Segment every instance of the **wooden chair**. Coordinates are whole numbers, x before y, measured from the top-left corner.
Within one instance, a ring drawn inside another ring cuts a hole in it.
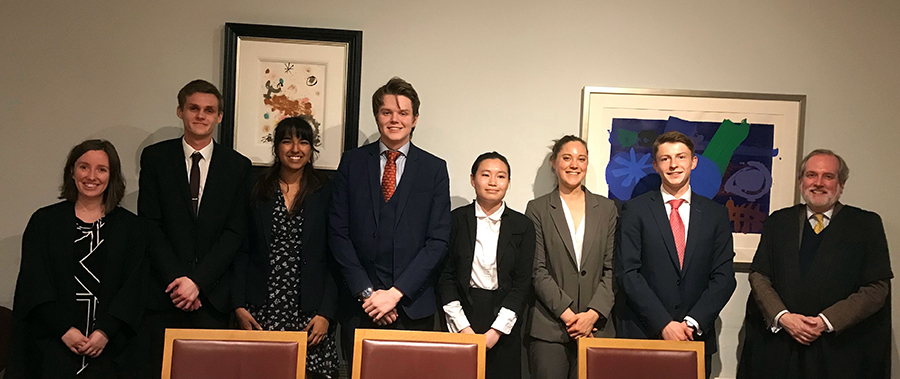
[[[184,329],[166,329],[162,373],[162,379],[176,379],[189,378],[193,379],[210,378],[232,379],[245,378],[270,378],[301,379],[305,377],[307,333],[301,332]]]
[[[703,342],[692,342],[633,339],[583,338],[578,340],[578,353],[579,379],[640,379],[649,378],[686,379],[705,379],[704,346]]]
[[[408,378],[451,379],[484,379],[486,363],[486,340],[484,335],[430,332],[364,329],[356,329],[355,334],[352,379]]]

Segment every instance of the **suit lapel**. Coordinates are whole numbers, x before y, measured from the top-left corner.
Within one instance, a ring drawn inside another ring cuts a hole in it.
[[[399,224],[413,185],[418,180],[417,176],[420,166],[418,159],[419,157],[419,149],[410,142],[409,152],[402,175],[393,195],[393,197],[397,197],[397,210],[395,220],[395,226]]]
[[[381,203],[385,201],[381,189],[381,185],[380,176],[381,178],[380,168],[379,143],[376,142],[369,145],[368,151],[370,155],[366,161],[366,165],[370,182],[369,187],[371,191],[372,206],[376,227],[379,221],[379,211]]]
[[[218,204],[222,204],[219,198],[224,189],[222,183],[228,172],[227,166],[224,157],[224,148],[220,145],[216,144],[213,149],[212,157],[210,159],[206,180],[204,186],[197,217],[200,220],[210,209]],[[192,208],[192,204],[188,205]]]
[[[272,199],[264,202],[260,202],[257,211],[257,216],[260,221],[259,225],[262,229],[262,234],[265,239],[266,247],[271,246],[272,240],[272,229],[273,221],[272,217],[276,200]]]
[[[170,170],[179,193],[184,205],[183,209],[185,209],[192,220],[196,220],[196,216],[194,215],[190,192],[190,184],[188,178],[188,172],[185,163],[185,159],[181,139],[177,139],[172,145],[174,151],[165,155],[170,159],[168,168],[163,168]]]
[[[584,189],[585,195],[585,215],[584,219],[585,227],[583,239],[583,244],[581,258],[581,266],[584,267],[587,258],[592,247],[600,222],[600,213],[593,208],[597,208],[600,204],[596,197],[586,189]]]
[[[559,235],[563,241],[572,263],[578,268],[578,263],[574,252],[574,248],[571,235],[569,231],[567,219],[564,211],[562,208],[563,204],[560,198],[558,190],[554,190],[549,200],[550,208],[550,215]]]
[[[666,207],[662,201],[661,193],[658,190],[651,195],[651,201],[649,205],[651,213],[659,228],[661,238],[662,238],[674,267],[676,270],[681,271],[678,262],[677,250],[675,246],[674,238],[666,211]]]
[[[703,213],[704,199],[695,193],[692,193],[691,197],[692,203],[690,204],[690,217],[688,231],[686,238],[684,265],[682,269],[682,273],[686,272],[692,259],[695,255],[695,248],[698,238],[690,238],[694,235],[699,235],[704,229],[703,221],[704,219]]]
[[[510,219],[505,217],[509,211],[509,207],[505,207],[502,215],[501,216],[501,221],[496,254],[496,261],[498,276],[498,283],[499,281],[499,275],[501,264],[504,259],[505,253],[508,249],[506,248],[509,243],[514,225],[510,224]],[[505,223],[502,219],[506,218]]]

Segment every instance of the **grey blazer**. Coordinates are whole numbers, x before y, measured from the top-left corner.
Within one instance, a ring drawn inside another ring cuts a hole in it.
[[[572,340],[559,316],[569,307],[575,314],[594,308],[601,316],[595,326],[598,330],[594,333],[594,337],[615,337],[615,329],[610,320],[614,301],[613,282],[613,261],[614,243],[617,224],[617,210],[613,201],[585,190],[585,226],[580,271],[575,261],[575,253],[558,189],[531,201],[527,205],[526,214],[535,224],[536,239],[533,277],[536,300],[529,319],[528,334],[534,338],[550,342],[567,342]]]

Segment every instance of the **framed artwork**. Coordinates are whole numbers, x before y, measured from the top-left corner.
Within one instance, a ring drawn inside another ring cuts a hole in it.
[[[691,187],[694,192],[714,200],[727,207],[734,231],[735,267],[742,271],[748,270],[758,244],[763,223],[770,213],[781,208],[794,205],[798,199],[796,168],[802,157],[802,141],[806,96],[702,91],[633,89],[598,87],[585,87],[583,91],[582,114],[582,137],[587,141],[591,159],[585,183],[593,191],[624,201],[660,187],[661,181],[652,166],[652,144],[658,135],[675,129],[689,136],[694,143],[699,165],[691,173]]]
[[[313,145],[320,151],[314,167],[331,171],[337,168],[342,152],[357,147],[358,139],[359,103],[362,43],[362,31],[279,26],[225,23],[225,57],[223,95],[225,101],[223,119],[221,126],[221,142],[251,159],[256,166],[272,164],[273,131],[278,122],[287,117],[299,116],[306,118],[317,132],[317,139]]]

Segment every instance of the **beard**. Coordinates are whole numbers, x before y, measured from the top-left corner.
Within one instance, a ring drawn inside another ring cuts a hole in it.
[[[806,203],[810,206],[818,208],[831,208],[839,199],[841,192],[830,192],[826,194],[821,195],[817,194],[811,194],[810,191],[812,189],[808,189],[802,192],[802,197]]]

